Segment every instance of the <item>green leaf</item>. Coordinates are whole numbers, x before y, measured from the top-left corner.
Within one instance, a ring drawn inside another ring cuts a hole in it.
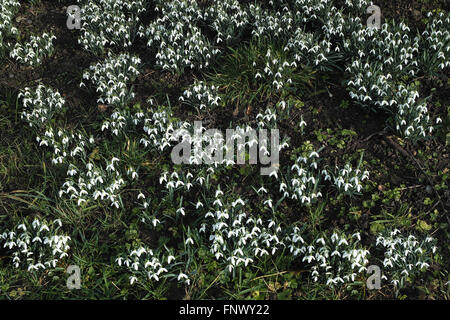
[[[417,229],[420,230],[425,231],[429,231],[432,227],[426,222],[422,220],[419,220],[417,224]]]

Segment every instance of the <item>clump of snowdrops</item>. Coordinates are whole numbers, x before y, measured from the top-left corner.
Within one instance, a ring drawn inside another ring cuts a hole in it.
[[[10,57],[15,59],[19,62],[25,64],[29,66],[36,66],[40,65],[45,58],[51,56],[54,52],[53,40],[57,38],[51,33],[47,33],[45,32],[41,35],[31,35],[29,40],[24,44],[17,43],[13,49],[10,53]]]
[[[144,246],[141,246],[129,251],[127,255],[120,256],[116,259],[116,263],[120,266],[127,268],[131,274],[130,278],[130,284],[147,281],[146,280],[159,282],[164,279],[171,279],[176,278],[181,283],[190,284],[190,280],[187,274],[180,271],[176,276],[173,272],[179,264],[175,256],[169,252],[163,253]]]
[[[23,92],[19,94],[19,98],[23,97],[23,105],[25,110],[22,111],[21,118],[28,122],[30,127],[41,128],[51,120],[56,113],[62,109],[65,102],[65,100],[60,93],[44,85],[40,84],[36,89],[25,88]]]
[[[155,21],[150,24],[146,31],[148,39],[148,46],[157,48],[156,61],[157,66],[164,70],[180,74],[182,74],[186,68],[200,70],[207,68],[214,56],[218,54],[219,50],[212,45],[208,39],[202,32],[197,24],[203,17],[203,12],[199,7],[197,1],[187,0],[161,1],[157,1],[156,8],[160,15]]]
[[[399,135],[414,141],[425,138],[434,128],[434,124],[441,122],[439,118],[433,120],[425,99],[420,100],[418,91],[410,80],[424,72],[431,76],[449,66],[441,60],[448,54],[445,44],[450,42],[450,35],[442,29],[438,31],[434,30],[439,25],[443,27],[443,23],[432,23],[432,30],[426,31],[413,37],[410,28],[403,22],[386,21],[379,30],[372,28],[364,28],[357,20],[352,20],[349,24],[353,30],[350,37],[344,39],[344,51],[352,55],[352,61],[347,65],[346,70],[352,77],[347,82],[347,88],[352,99],[363,106],[378,110],[382,110],[391,114],[390,125]],[[428,32],[432,33],[434,37],[427,36]]]
[[[230,44],[237,39],[239,39],[249,22],[249,15],[243,6],[236,0],[224,0],[216,3],[204,11],[204,18],[211,27],[217,33],[215,43],[220,44]]]
[[[320,234],[310,243],[305,242],[297,227],[291,235],[292,244],[290,246],[291,252],[295,255],[302,255],[302,261],[307,263],[311,268],[311,277],[314,282],[320,281],[331,287],[337,286],[347,283],[354,282],[359,274],[367,270],[369,251],[360,244],[361,237],[359,233],[355,233],[350,236],[340,232],[334,232],[330,235],[326,233]]]
[[[352,167],[351,163],[346,163],[343,169],[337,168],[333,178],[334,184],[340,194],[349,195],[361,194],[363,188],[362,183],[365,180],[369,178],[369,172],[366,170],[362,171],[361,169],[363,157],[361,153],[361,157],[357,166],[356,169]]]
[[[267,220],[262,217],[250,215],[245,212],[245,203],[243,199],[239,197],[233,201],[232,199],[227,199],[222,191],[218,188],[215,193],[215,199],[212,206],[205,216],[206,220],[202,225],[200,231],[209,235],[209,239],[211,244],[210,251],[218,261],[220,261],[226,265],[226,270],[231,273],[241,266],[247,266],[257,261],[257,259],[266,256],[275,255],[284,245],[282,237],[282,229],[278,223],[271,219]]]
[[[144,29],[140,21],[139,16],[146,11],[147,0],[100,0],[90,1],[78,0],[82,5],[80,12],[81,22],[81,35],[78,41],[85,49],[99,55],[104,54],[109,47],[121,47],[126,48],[130,47],[137,36],[144,37]]]
[[[17,268],[23,268],[29,271],[36,271],[55,268],[60,260],[68,256],[70,237],[61,231],[62,224],[60,220],[48,221],[44,219],[35,218],[30,224],[29,219],[24,219],[16,226],[12,229],[0,234],[0,239],[3,243],[3,247],[12,251],[12,263]]]
[[[134,93],[128,89],[127,84],[135,80],[140,73],[139,71],[141,63],[140,58],[127,53],[118,55],[114,55],[109,53],[107,58],[102,62],[91,65],[83,74],[83,80],[79,86],[85,86],[84,80],[87,80],[93,83],[96,88],[96,92],[100,92],[99,103],[112,105],[121,107],[125,107],[134,97]]]
[[[411,234],[407,235],[403,235],[397,228],[393,230],[386,230],[377,236],[376,241],[376,248],[384,253],[383,268],[384,273],[381,279],[388,280],[388,274],[392,284],[398,289],[403,287],[407,281],[411,280],[418,276],[429,268],[435,259],[435,254],[437,254],[436,239],[430,236],[422,238],[417,237]]]
[[[0,57],[5,56],[7,51],[9,48],[9,44],[6,42],[8,38],[16,36],[18,34],[18,30],[13,24],[13,19],[20,7],[20,4],[18,0],[4,0],[0,5]]]
[[[220,99],[217,89],[214,85],[209,85],[202,81],[196,81],[193,85],[185,90],[179,100],[185,104],[193,107],[199,111],[200,110],[213,108],[214,106],[218,106]]]

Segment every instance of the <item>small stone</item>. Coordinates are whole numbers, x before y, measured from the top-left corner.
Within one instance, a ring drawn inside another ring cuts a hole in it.
[[[433,192],[433,188],[429,185],[427,185],[425,191],[429,194],[431,194]]]

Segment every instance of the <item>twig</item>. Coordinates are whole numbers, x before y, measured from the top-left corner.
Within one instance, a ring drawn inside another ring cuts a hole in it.
[[[218,275],[208,287],[204,290],[200,296],[201,298],[207,291],[208,290],[209,290],[219,278],[222,274],[224,272],[220,272]]]
[[[370,135],[364,139],[363,138],[362,142],[366,142],[373,138],[374,136],[379,135],[383,136],[386,132],[385,130],[381,130],[383,131],[376,132]]]
[[[431,179],[430,177],[425,171],[418,160],[413,156],[406,150],[390,138],[390,137],[383,135],[384,140],[393,147],[397,150],[403,155],[408,158],[411,158],[427,179],[429,184],[438,198],[439,199],[438,203],[440,203],[445,213],[445,208],[440,195],[434,187],[434,183]]]
[[[256,280],[269,277],[281,275],[286,273],[290,271],[280,271],[282,272],[278,272],[273,274],[260,276],[251,280],[254,280],[252,281]]]
[[[418,188],[424,186],[422,185],[413,185],[415,186],[411,186],[398,189],[400,191],[405,190]]]
[[[383,139],[387,142],[398,151],[403,155],[408,158],[413,158],[415,161],[415,158],[411,155],[402,147],[394,141],[389,137],[385,135],[382,135]]]
[[[119,289],[116,284],[112,281],[111,282],[115,288],[119,291],[120,291],[120,287]]]

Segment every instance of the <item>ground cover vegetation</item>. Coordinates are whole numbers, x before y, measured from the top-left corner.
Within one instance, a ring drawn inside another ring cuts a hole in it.
[[[289,0],[270,1],[206,0],[35,0],[31,1],[3,0],[0,6],[0,293],[3,299],[175,299],[448,299],[450,295],[449,189],[449,122],[450,13],[445,1]],[[209,129],[235,129],[236,135],[247,135],[252,129],[279,130],[280,145],[237,139],[236,147],[247,161],[253,145],[264,157],[279,151],[280,158],[267,176],[260,173],[265,164],[241,163],[238,156],[230,158],[210,157],[227,151],[221,136],[208,141],[201,133]],[[180,141],[181,130],[193,145],[204,149],[189,156],[190,164],[174,164],[170,153]],[[68,265],[81,267],[81,289],[72,290],[66,286]],[[381,28],[367,27],[367,8],[374,3],[382,9]],[[372,265],[381,267],[381,289],[369,291],[365,283]],[[69,6],[80,6],[80,29],[68,29],[66,22],[77,13],[66,13]]]

